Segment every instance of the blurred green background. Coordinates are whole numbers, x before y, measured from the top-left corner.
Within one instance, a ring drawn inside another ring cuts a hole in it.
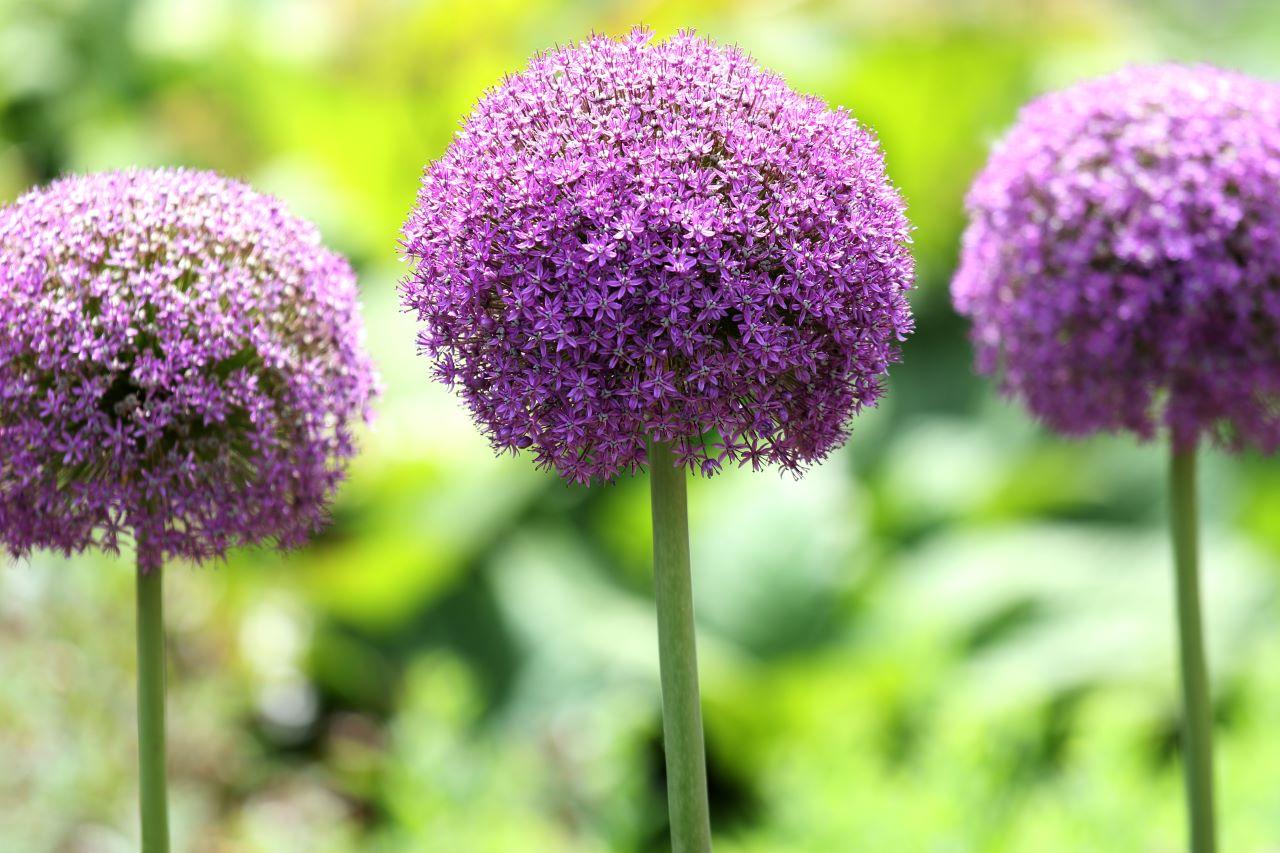
[[[1069,444],[1046,434],[971,374],[969,349],[946,292],[963,223],[961,197],[994,138],[1032,94],[1131,62],[1195,58],[1280,77],[1280,17],[1269,0],[1135,2],[661,2],[341,0],[0,0],[0,198],[67,171],[171,163],[216,168],[282,196],[360,269],[369,335],[388,390],[326,534],[300,554],[238,553],[225,566],[169,572],[171,758],[176,844],[180,851],[646,851],[663,849],[665,830],[646,481],[572,489],[520,459],[495,459],[454,399],[430,382],[396,298],[397,234],[425,163],[438,155],[479,94],[539,49],[646,22],[662,35],[686,26],[745,47],[800,88],[846,106],[879,132],[918,229],[918,326],[881,408],[858,419],[849,447],[801,480],[733,472],[691,486],[695,573],[715,833],[720,851],[1173,851],[1183,844],[1163,450],[1114,437]],[[136,848],[132,570],[128,558],[40,556],[0,572],[0,851],[124,851]],[[1204,468],[1207,603],[1220,739],[1219,776],[1225,851],[1280,851],[1280,462],[1211,453]]]

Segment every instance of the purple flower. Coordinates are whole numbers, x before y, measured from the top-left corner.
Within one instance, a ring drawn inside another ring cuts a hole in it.
[[[1067,435],[1126,429],[1146,438],[1167,427],[1178,447],[1188,448],[1205,436],[1230,446],[1251,445],[1270,452],[1280,445],[1280,101],[1280,87],[1214,68],[1166,66],[1130,69],[1044,97],[1026,106],[967,197],[971,220],[952,294],[958,310],[971,318],[980,371],[1002,373],[1004,389],[1051,426]]]
[[[355,279],[345,259],[323,247],[313,226],[288,214],[280,202],[215,174],[180,170],[132,171],[70,177],[30,193],[0,212],[0,535],[16,557],[40,546],[71,553],[94,545],[116,551],[122,533],[138,537],[144,569],[155,567],[167,557],[206,559],[237,545],[272,540],[286,547],[301,543],[324,519],[325,508],[353,451],[352,422],[367,416],[376,378],[363,348]]]
[[[817,98],[801,96],[742,53],[684,33],[657,44],[644,30],[618,41],[598,35],[578,46],[545,54],[483,98],[443,157],[428,167],[402,239],[413,270],[401,284],[403,304],[421,320],[420,347],[433,361],[435,376],[455,387],[498,451],[531,448],[537,462],[572,480],[609,479],[643,465],[648,437],[676,442],[685,466],[713,474],[723,461],[800,470],[842,444],[850,417],[880,397],[882,379],[913,323],[904,293],[914,280],[907,221],[874,136],[843,110],[829,110]]]

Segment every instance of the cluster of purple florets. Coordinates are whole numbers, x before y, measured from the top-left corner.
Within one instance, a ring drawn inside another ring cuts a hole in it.
[[[980,370],[1001,372],[1006,390],[1054,428],[1069,434],[1126,429],[1148,438],[1164,426],[1184,448],[1207,436],[1230,446],[1249,445],[1272,451],[1280,444],[1280,87],[1211,68],[1166,65],[1128,70],[1038,99],[1026,108],[975,184],[967,202],[972,219],[952,293],[959,311],[972,317]]]
[[[364,353],[355,279],[346,260],[324,248],[314,227],[288,214],[280,202],[213,174],[188,171],[131,171],[67,178],[25,196],[0,212],[0,535],[17,556],[39,546],[73,552],[95,544],[115,551],[123,534],[137,537],[143,568],[153,568],[169,555],[202,560],[236,545],[267,540],[296,545],[315,528],[353,450],[352,423],[366,416],[374,382],[371,364]]]
[[[403,303],[424,322],[419,345],[433,359],[436,376],[457,389],[497,450],[531,450],[537,462],[572,480],[608,479],[644,464],[647,438],[674,442],[682,464],[708,475],[727,462],[800,470],[842,443],[850,416],[879,398],[883,378],[912,322],[905,294],[914,277],[903,201],[887,179],[877,139],[843,110],[830,110],[817,98],[800,96],[741,52],[684,33],[659,44],[639,30],[621,41],[602,37],[536,58],[524,72],[486,94],[443,157],[428,168],[402,240],[414,268],[402,285]]]

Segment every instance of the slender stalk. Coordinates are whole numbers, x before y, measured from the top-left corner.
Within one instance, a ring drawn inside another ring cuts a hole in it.
[[[687,518],[686,479],[683,469],[676,467],[671,447],[666,443],[651,440],[647,449],[650,468],[654,553],[654,579],[657,613],[665,753],[671,836],[673,853],[704,853],[711,850],[710,828],[704,742],[699,695]]]
[[[1176,572],[1176,593],[1183,699],[1183,758],[1190,823],[1190,849],[1195,853],[1212,853],[1215,849],[1212,742],[1212,712],[1203,637],[1198,570],[1196,471],[1195,449],[1182,451],[1174,448],[1171,461],[1171,520]]]
[[[140,560],[137,576],[137,635],[140,808],[143,853],[167,853],[169,847],[166,778],[165,717],[165,650],[164,646],[162,568],[144,569]]]

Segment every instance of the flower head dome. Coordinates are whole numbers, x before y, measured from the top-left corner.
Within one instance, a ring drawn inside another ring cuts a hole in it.
[[[971,219],[952,293],[958,310],[972,318],[980,370],[1002,372],[1005,388],[1048,424],[1067,434],[1126,429],[1146,438],[1166,426],[1179,446],[1188,447],[1204,437],[1272,450],[1280,441],[1280,87],[1209,67],[1163,66],[1130,69],[1047,96],[1026,106],[967,197]]]
[[[375,380],[363,347],[355,280],[347,261],[322,246],[316,229],[287,213],[279,201],[211,173],[161,169],[70,177],[30,193],[0,212],[0,535],[15,555],[43,546],[73,552],[96,544],[114,550],[122,532],[137,536],[144,568],[171,556],[200,559],[223,554],[230,546],[267,540],[296,545],[316,527],[353,448],[352,423],[366,415]]]
[[[537,58],[483,98],[443,157],[428,167],[402,239],[413,270],[402,284],[403,303],[424,323],[419,339],[439,378],[456,388],[497,450],[530,449],[538,462],[573,480],[608,479],[644,463],[647,438],[675,442],[681,462],[710,475],[724,460],[799,470],[842,443],[850,416],[879,398],[883,377],[912,321],[904,293],[914,276],[902,199],[887,179],[877,139],[847,113],[795,92],[744,54],[685,33],[658,44],[638,30],[620,41],[601,36]]]

